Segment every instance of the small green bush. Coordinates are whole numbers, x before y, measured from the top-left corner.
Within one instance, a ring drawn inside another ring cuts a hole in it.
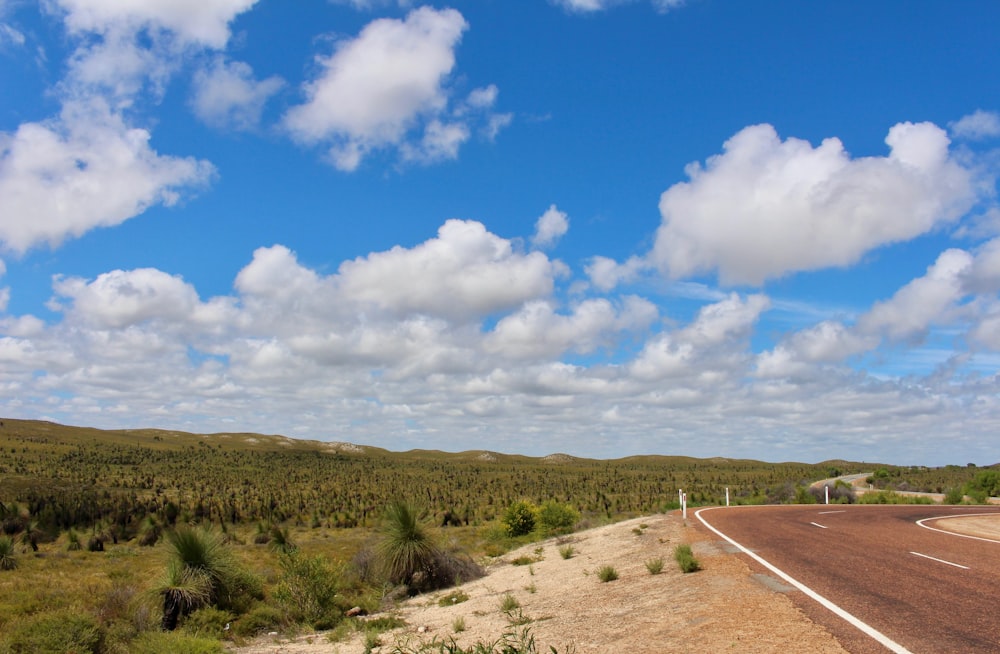
[[[965,500],[965,495],[962,488],[958,487],[952,487],[947,490],[942,503],[949,505],[953,505],[962,504]]]
[[[212,638],[221,638],[225,632],[225,626],[233,621],[235,616],[229,612],[211,607],[205,607],[192,612],[184,621],[182,627],[183,631],[191,635]]]
[[[547,500],[537,510],[538,525],[546,535],[570,533],[580,518],[579,512],[570,505],[557,503],[553,500]]]
[[[698,571],[700,568],[700,564],[693,554],[690,545],[684,544],[675,546],[674,557],[682,572],[687,573]]]
[[[662,572],[664,563],[663,559],[658,557],[645,562],[645,566],[648,571],[651,575],[656,575]]]
[[[405,643],[397,643],[389,650],[390,654],[540,654],[530,627],[518,628],[512,623],[501,637],[491,642],[481,640],[466,648],[459,646],[453,638],[448,641],[441,641],[436,638],[430,643],[421,643],[416,646]],[[551,646],[547,649],[548,654],[558,654],[558,650]]]
[[[265,604],[259,604],[234,623],[233,628],[236,634],[242,637],[252,637],[282,628],[288,623],[285,613],[279,609]]]
[[[575,551],[572,545],[563,545],[559,549],[560,556],[564,559],[570,559],[574,555]]]
[[[438,599],[438,606],[444,607],[453,605],[467,601],[469,597],[466,593],[460,590],[456,590],[443,596]]]
[[[182,652],[186,654],[222,654],[224,650],[221,641],[177,632],[169,632],[154,631],[143,633],[129,645],[129,654],[176,654]]]
[[[453,620],[452,627],[454,633],[460,633],[466,631],[466,624],[463,616],[458,616]]]
[[[510,593],[506,593],[501,600],[500,607],[501,611],[507,613],[520,608],[520,604],[516,598]]]
[[[517,537],[531,533],[535,529],[536,521],[535,510],[529,502],[522,501],[518,501],[513,503],[507,508],[501,521],[505,529],[507,535],[511,537]]]
[[[614,567],[609,565],[605,565],[598,570],[597,575],[601,582],[605,583],[619,579],[618,573]]]
[[[96,620],[91,614],[79,611],[64,610],[55,612],[39,614],[5,626],[6,635],[0,640],[0,651],[8,651],[12,654],[64,654],[68,652],[79,654],[97,653],[101,638]]]
[[[893,491],[866,492],[859,498],[858,503],[863,504],[933,504],[932,500],[925,496],[903,495]]]
[[[320,622],[326,625],[336,624],[342,612],[337,608],[338,572],[333,570],[322,556],[309,557],[301,555],[297,550],[290,550],[280,558],[282,575],[273,593],[274,600],[287,614],[292,621],[306,623],[316,628]]]
[[[364,630],[373,632],[382,633],[406,626],[406,622],[401,618],[394,616],[384,616],[367,620],[364,624]]]
[[[533,557],[523,555],[513,559],[511,562],[512,565],[517,566],[531,565],[537,561],[537,559]]]

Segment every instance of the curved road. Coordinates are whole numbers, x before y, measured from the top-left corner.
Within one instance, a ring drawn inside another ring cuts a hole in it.
[[[973,652],[1000,652],[1000,541],[963,537],[922,527],[917,520],[989,513],[1000,515],[1000,510],[990,507],[851,505],[794,505],[700,509],[695,515],[706,527],[744,547],[785,574],[869,626],[876,635],[867,635],[806,594],[794,593],[790,595],[813,620],[827,627],[852,654],[892,652],[920,654],[967,654]],[[751,565],[775,578],[780,575],[757,562]]]

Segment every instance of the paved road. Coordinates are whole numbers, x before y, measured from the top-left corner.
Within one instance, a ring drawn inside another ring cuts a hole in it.
[[[926,529],[916,523],[921,519],[993,512],[1000,515],[1000,509],[986,507],[847,505],[799,505],[721,508],[698,511],[698,518],[884,635],[889,642],[880,644],[800,592],[791,594],[811,618],[827,626],[849,651],[858,654],[893,651],[920,654],[966,654],[974,652],[1000,652],[1000,542],[962,537]]]

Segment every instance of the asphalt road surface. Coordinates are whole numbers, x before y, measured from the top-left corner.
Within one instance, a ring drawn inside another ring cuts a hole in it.
[[[922,527],[918,522],[923,519],[989,513],[1000,515],[1000,509],[989,507],[850,505],[797,505],[719,508],[699,510],[695,522],[701,528],[712,528],[762,559],[751,562],[753,568],[790,586],[801,584],[800,590],[789,594],[810,618],[827,627],[849,652],[860,654],[892,652],[919,654],[967,654],[975,652],[1000,652],[1000,541],[963,537]],[[933,519],[923,523],[933,528]]]

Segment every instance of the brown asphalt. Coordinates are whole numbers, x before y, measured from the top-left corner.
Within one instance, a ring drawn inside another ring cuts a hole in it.
[[[701,511],[699,517],[722,533],[915,654],[963,654],[1000,651],[1000,542],[972,539],[922,528],[915,522],[924,518],[1000,512],[992,507],[850,505],[797,505],[721,508]],[[851,654],[881,654],[890,650],[799,591],[789,594],[810,618],[826,627]],[[751,560],[750,565],[758,572],[775,575]],[[708,530],[695,518],[698,528]]]

